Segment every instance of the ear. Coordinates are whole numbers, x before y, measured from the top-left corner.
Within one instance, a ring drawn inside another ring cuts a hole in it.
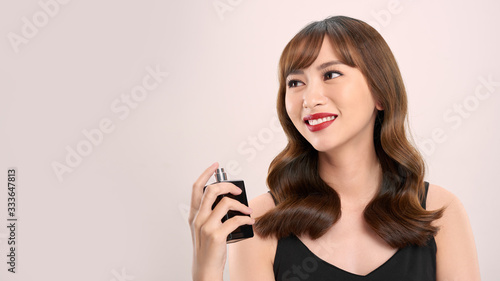
[[[380,111],[384,110],[384,108],[383,107],[379,101],[376,101],[375,105],[376,109]]]

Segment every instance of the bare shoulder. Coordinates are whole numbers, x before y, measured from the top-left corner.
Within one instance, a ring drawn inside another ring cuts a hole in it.
[[[453,227],[470,227],[468,216],[464,206],[458,197],[454,194],[448,190],[438,185],[430,184],[426,203],[428,211],[437,210],[442,208],[444,209],[442,217],[436,221],[436,226],[447,229]],[[438,232],[438,238],[440,233]]]
[[[275,204],[273,199],[270,193],[268,192],[267,192],[256,197],[249,202],[249,207],[252,208],[253,212],[252,216],[253,218],[257,218],[263,215],[275,207]]]
[[[426,205],[428,210],[436,210],[444,207],[444,208],[448,207],[453,204],[461,204],[459,200],[453,193],[442,187],[434,184],[429,184],[429,188],[428,192]]]
[[[448,190],[438,185],[430,184],[426,202],[427,210],[434,211],[443,208],[443,216],[439,219],[435,221],[435,225],[441,228],[436,237],[437,239],[448,234],[448,229],[460,227],[465,228],[469,228],[470,226],[468,217],[465,209],[458,197]]]
[[[228,250],[229,269],[230,273],[230,279],[239,281],[254,280],[270,281],[274,280],[273,264],[277,245],[277,240],[274,238],[264,238],[260,236],[254,230],[254,237],[229,245]],[[256,218],[260,217],[275,207],[274,201],[269,193],[265,193],[256,197],[249,202],[249,207],[253,209],[252,218]]]
[[[435,238],[437,249],[436,260],[437,264],[437,280],[480,280],[478,261],[474,238],[468,216],[464,207],[459,198],[452,193],[441,186],[430,184],[427,199],[427,210],[436,210],[444,207],[443,216],[433,223],[440,228]]]

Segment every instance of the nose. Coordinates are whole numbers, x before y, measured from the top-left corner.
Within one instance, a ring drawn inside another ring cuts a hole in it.
[[[326,104],[326,98],[324,94],[324,90],[322,86],[320,85],[314,85],[310,84],[308,88],[304,93],[303,98],[303,108],[306,108],[311,109],[318,106]]]

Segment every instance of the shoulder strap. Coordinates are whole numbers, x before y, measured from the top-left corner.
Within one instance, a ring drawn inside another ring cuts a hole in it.
[[[429,186],[429,182],[424,181],[425,190],[422,202],[421,201],[421,205],[425,210],[426,208],[426,203],[428,191]]]
[[[275,198],[271,192],[269,190],[268,192],[271,196],[273,200],[275,205],[277,205],[276,199]]]

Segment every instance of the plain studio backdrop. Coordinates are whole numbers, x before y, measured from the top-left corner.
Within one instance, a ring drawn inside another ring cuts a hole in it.
[[[409,96],[409,122],[415,141],[425,157],[428,169],[426,180],[449,189],[461,199],[469,215],[475,236],[483,280],[497,280],[500,225],[498,218],[500,139],[499,125],[500,89],[499,51],[500,1],[434,1],[388,0],[366,1],[269,1],[255,0],[163,1],[157,0],[125,1],[32,0],[28,1],[0,1],[0,33],[4,38],[0,44],[0,177],[3,187],[0,191],[0,280],[118,280],[190,280],[192,245],[187,219],[192,184],[206,167],[217,160],[230,172],[230,179],[244,179],[250,199],[267,191],[265,180],[270,161],[286,145],[286,139],[277,121],[275,106],[277,87],[277,64],[283,47],[305,24],[334,15],[346,15],[366,21],[379,30],[393,51],[400,66]],[[8,228],[8,204],[7,172],[16,167],[15,231]],[[14,264],[10,264],[10,243],[16,240]],[[7,270],[14,267],[16,274]]]

